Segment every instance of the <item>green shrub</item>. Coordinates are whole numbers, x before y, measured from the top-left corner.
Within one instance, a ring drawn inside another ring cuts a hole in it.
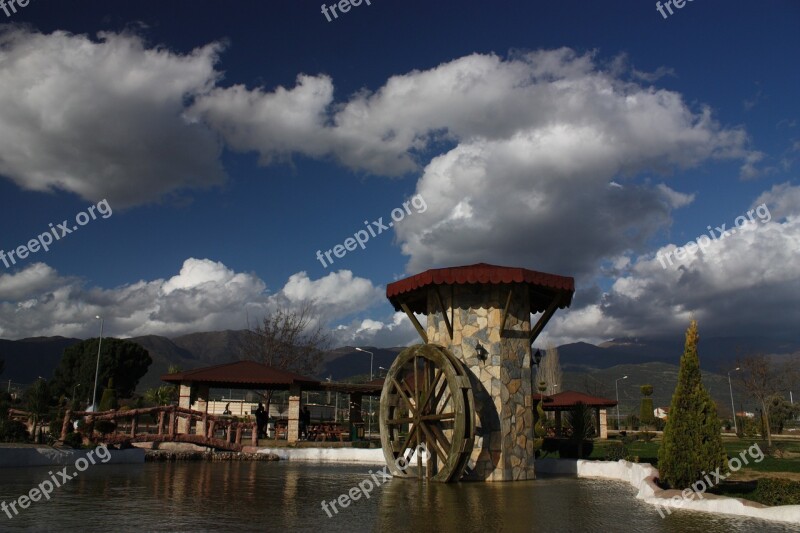
[[[30,436],[25,425],[21,422],[13,420],[4,419],[0,419],[0,442],[18,442],[16,443],[27,442],[30,440]]]
[[[72,432],[73,433],[68,433],[64,441],[64,445],[67,446],[78,449],[82,447],[82,435],[78,433]]]
[[[557,453],[559,450],[559,443],[560,439],[550,437],[545,438],[542,446],[542,452],[547,454],[552,453]]]
[[[753,492],[753,498],[766,505],[800,505],[800,482],[793,481],[786,479],[770,478],[758,479],[756,490]]]
[[[559,446],[559,458],[569,458],[578,459],[590,456],[594,448],[594,444],[592,440],[585,440],[581,442],[582,446],[580,451],[578,447],[579,443],[572,439],[560,439]]]
[[[637,438],[642,441],[646,442],[650,442],[651,441],[655,438],[656,434],[653,432],[646,431],[642,431],[637,434]]]
[[[116,424],[109,420],[103,420],[95,422],[95,430],[103,435],[107,435],[113,432],[116,428]]]
[[[618,461],[624,459],[628,456],[628,451],[627,447],[624,442],[620,441],[611,441],[606,449],[604,460],[609,461]]]
[[[371,444],[369,441],[354,441],[350,444],[352,448],[370,448]]]
[[[117,410],[118,406],[118,402],[116,392],[114,388],[113,378],[109,378],[107,386],[103,391],[101,399],[99,405],[99,411]]]

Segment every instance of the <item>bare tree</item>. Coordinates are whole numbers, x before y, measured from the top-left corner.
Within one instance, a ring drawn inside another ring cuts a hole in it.
[[[545,382],[546,386],[545,394],[550,395],[554,394],[563,388],[563,373],[561,368],[557,349],[552,344],[547,346],[546,354],[542,359],[537,372],[536,382]]]
[[[317,370],[324,354],[329,348],[331,340],[330,334],[324,329],[322,322],[311,303],[306,303],[297,309],[282,308],[264,317],[260,323],[250,329],[242,347],[243,358],[256,361],[278,369],[305,375],[312,374]],[[263,395],[266,402],[266,409],[268,414],[274,390]]]
[[[768,445],[772,446],[771,433],[768,422],[771,404],[770,399],[777,394],[786,394],[797,380],[796,357],[783,363],[775,363],[773,359],[763,354],[756,354],[737,360],[737,366],[741,367],[741,372],[737,373],[737,378],[745,389],[761,406],[762,415],[766,421],[766,434]]]

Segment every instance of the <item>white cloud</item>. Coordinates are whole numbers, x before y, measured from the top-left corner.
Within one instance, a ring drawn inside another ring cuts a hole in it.
[[[210,89],[219,76],[213,68],[221,47],[214,42],[183,56],[159,47],[147,48],[141,39],[133,35],[101,33],[97,41],[60,31],[44,34],[16,26],[5,26],[0,29],[0,92],[5,96],[0,111],[0,173],[25,189],[40,191],[65,190],[94,202],[106,197],[115,208],[150,201],[190,188],[200,188],[221,184],[225,177],[217,158],[221,149],[215,137],[207,128],[184,117],[185,100]]]
[[[336,320],[364,310],[375,304],[381,296],[381,290],[362,278],[355,277],[348,271],[333,272],[318,280],[310,280],[304,272],[291,276],[283,288],[269,295],[265,282],[253,273],[236,273],[222,263],[204,259],[188,258],[179,273],[171,278],[135,282],[111,289],[88,287],[79,279],[62,277],[52,268],[42,263],[33,264],[18,272],[0,275],[0,337],[7,338],[57,335],[83,337],[96,335],[95,314],[104,316],[108,334],[118,336],[160,335],[173,336],[192,332],[246,328],[246,315],[253,319],[281,307],[292,307],[302,304],[304,300],[313,300],[322,314],[330,320]]]
[[[665,269],[655,254],[639,256],[628,269],[599,300],[579,309],[558,312],[546,329],[547,338],[559,343],[576,341],[599,342],[615,337],[638,336],[679,335],[692,317],[698,320],[705,335],[716,336],[758,335],[783,337],[796,331],[800,318],[800,272],[796,267],[800,242],[800,218],[797,207],[783,222],[777,222],[775,217],[767,223],[759,221],[722,239],[710,241],[704,253],[698,252],[681,262],[674,262]],[[671,244],[658,249],[662,258],[677,247]]]
[[[787,182],[786,183],[774,185],[770,190],[763,193],[757,198],[753,204],[755,206],[765,203],[772,217],[779,220],[789,216],[800,216],[800,186],[793,186]]]
[[[336,345],[369,345],[383,347],[391,347],[404,346],[421,342],[418,334],[404,312],[395,312],[383,321],[371,319],[354,320],[347,324],[338,325],[333,331]],[[419,317],[424,323],[424,318]]]

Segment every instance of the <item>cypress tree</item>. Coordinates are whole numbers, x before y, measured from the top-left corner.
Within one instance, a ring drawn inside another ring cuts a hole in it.
[[[714,402],[702,383],[697,345],[698,340],[697,323],[693,319],[686,333],[685,351],[681,359],[677,386],[673,395],[669,414],[658,455],[660,480],[677,489],[688,488],[693,482],[703,479],[704,474],[715,471],[718,467],[723,473],[727,458],[722,442],[719,421]]]
[[[99,411],[117,410],[118,404],[115,388],[114,390],[113,378],[109,378],[107,387],[104,390],[102,394],[101,400],[99,404]]]
[[[653,399],[651,397],[654,391],[653,385],[643,385],[640,389],[643,397],[641,401],[640,410],[640,421],[643,426],[646,429],[653,425],[655,420]]]

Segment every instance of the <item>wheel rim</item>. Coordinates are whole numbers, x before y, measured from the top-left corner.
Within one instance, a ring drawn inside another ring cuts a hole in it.
[[[442,482],[457,481],[462,475],[473,448],[475,426],[474,421],[474,402],[468,373],[462,363],[441,346],[427,344],[412,346],[402,351],[397,357],[388,372],[381,395],[380,425],[383,450],[390,470],[397,477],[423,477]],[[419,453],[415,464],[404,468],[420,445],[424,445],[430,458],[424,468]]]

